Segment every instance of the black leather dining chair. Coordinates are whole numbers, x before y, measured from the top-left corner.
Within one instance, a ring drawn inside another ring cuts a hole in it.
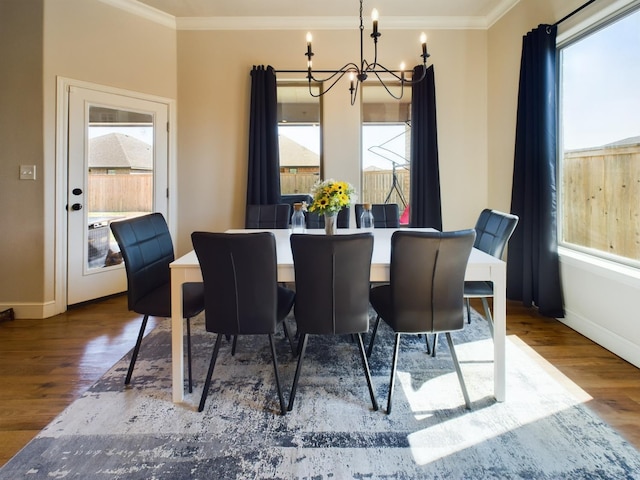
[[[392,203],[394,204],[371,204],[371,210],[374,220],[374,228],[400,228],[399,219],[399,209],[398,204]],[[356,227],[361,229],[361,218],[364,208],[363,204],[355,204],[355,211]]]
[[[387,415],[391,412],[392,400],[401,334],[431,334],[443,332],[446,336],[467,409],[470,409],[470,402],[450,332],[464,328],[463,292],[465,272],[475,236],[474,229],[451,232],[431,232],[397,231],[392,235],[391,246],[390,283],[372,288],[370,292],[370,302],[377,314],[367,354],[371,355],[376,337],[378,326],[381,318],[395,333],[395,338],[391,368],[387,407]]]
[[[307,229],[324,229],[325,223],[324,215],[321,215],[314,212],[307,211],[305,212],[306,220],[306,225]],[[347,207],[340,210],[337,215],[337,228],[346,229],[350,228],[350,209],[351,208]]]
[[[153,213],[124,220],[111,222],[110,227],[122,253],[125,265],[128,287],[128,310],[144,315],[125,380],[125,384],[129,384],[141,345],[149,316],[160,317],[171,317],[170,270],[169,265],[174,259],[174,248],[167,224],[162,214]],[[192,282],[183,284],[183,313],[186,319],[189,393],[192,391],[191,347],[190,320],[204,309],[204,288],[201,282]]]
[[[503,255],[505,248],[517,225],[519,219],[518,216],[490,209],[484,209],[479,216],[475,227],[476,237],[474,247],[495,257],[501,259]],[[486,281],[466,281],[464,285],[464,295],[467,313],[468,322],[470,323],[470,298],[480,298],[482,302],[486,319],[493,335],[493,321],[487,298],[493,297],[493,286],[492,282]]]
[[[250,204],[246,206],[246,217],[245,228],[250,229],[288,229],[290,221],[290,208],[289,204],[283,203],[278,204],[256,205]]]
[[[222,337],[229,336],[236,338],[243,335],[268,335],[281,413],[286,413],[280,382],[277,359],[273,336],[278,326],[282,325],[285,332],[285,337],[290,338],[284,319],[291,310],[295,297],[294,291],[277,285],[276,246],[275,238],[272,232],[262,232],[239,234],[234,234],[203,232],[193,232],[192,242],[201,267],[204,282],[205,300],[205,326],[207,331],[217,335],[198,410],[202,411],[206,401]]]
[[[371,233],[360,234],[330,236],[318,235],[293,234],[290,239],[293,255],[296,286],[296,299],[294,311],[299,336],[298,360],[288,406],[288,410],[292,410],[309,335],[352,335],[357,341],[363,367],[374,411],[378,409],[361,334],[368,331],[369,323],[369,283],[373,241]]]

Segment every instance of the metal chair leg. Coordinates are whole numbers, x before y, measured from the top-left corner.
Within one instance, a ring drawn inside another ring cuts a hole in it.
[[[425,334],[426,351],[427,355],[431,355],[432,351],[432,350],[429,344],[429,335],[427,334]],[[420,333],[419,336],[420,338]]]
[[[192,370],[192,356],[191,341],[191,337],[190,318],[186,318],[187,334],[187,346],[188,368],[188,390],[191,394],[193,389]]]
[[[372,404],[374,412],[379,409],[378,404],[376,400],[371,378],[370,371],[365,352],[361,334],[359,332],[356,336],[358,341],[358,345],[361,356],[364,371],[368,386]]]
[[[275,376],[275,380],[276,384],[279,401],[281,413],[281,415],[285,415],[286,411],[282,393],[278,369],[278,365],[275,347],[273,339],[273,336],[270,334],[268,335],[270,344],[273,363]]]
[[[286,323],[286,320],[283,320],[283,329],[285,338],[288,340],[292,353],[292,354],[295,358],[296,355],[296,345],[289,331],[288,327]]]
[[[470,300],[469,298],[465,298],[465,302],[467,314],[467,321],[469,325],[471,322],[470,304]]]
[[[392,398],[394,387],[395,381],[395,377],[397,362],[400,340],[400,333],[395,334],[394,348],[392,360],[391,374],[390,377],[389,389],[387,407],[387,415],[391,413],[392,402]]]
[[[234,334],[233,339],[231,355],[233,356],[235,355],[237,342],[238,336]]]
[[[436,333],[434,333],[433,338],[433,345],[431,351],[431,355],[434,359],[436,355],[436,349],[438,334]]]
[[[372,335],[370,339],[368,348],[366,354],[367,357],[370,357],[372,352],[373,347],[376,335],[380,320],[380,315],[377,315],[376,319],[372,333]]]
[[[446,332],[446,336],[456,371],[462,391],[464,397],[466,409],[471,410],[470,401],[468,394],[459,363],[451,337],[450,332]]]
[[[212,374],[214,369],[220,346],[222,335],[218,333],[216,340],[209,367],[200,402],[198,409],[199,413],[203,411],[211,381]]]
[[[297,385],[302,365],[303,359],[307,344],[308,334],[302,334],[299,345],[298,360],[291,392],[290,396],[287,410],[290,411],[292,410],[297,388]]]
[[[135,364],[140,348],[146,327],[149,315],[144,315],[140,329],[134,349],[132,353],[132,356],[128,370],[125,380],[125,385],[128,385],[130,382]]]
[[[493,321],[490,308],[489,307],[488,302],[486,297],[482,297],[482,301],[485,313],[486,320],[487,320],[492,337],[494,336],[493,327]]]

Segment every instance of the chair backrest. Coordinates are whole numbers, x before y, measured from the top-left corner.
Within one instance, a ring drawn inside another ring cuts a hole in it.
[[[371,204],[371,211],[374,218],[374,228],[399,228],[399,208],[397,204]],[[356,227],[361,229],[361,216],[364,209],[363,204],[355,204],[355,211]]]
[[[475,236],[474,229],[451,232],[429,232],[397,231],[392,235],[391,248],[390,283],[394,324],[394,329],[399,332],[411,333],[452,331],[462,329],[464,324],[463,304],[464,276]]]
[[[285,203],[289,205],[292,213],[293,213],[293,207],[294,203],[300,203],[305,202],[309,206],[313,201],[313,197],[308,194],[282,194],[281,197],[280,203]]]
[[[208,332],[233,335],[240,334],[267,334],[275,332],[277,321],[277,277],[275,236],[270,232],[263,232],[236,234],[201,232],[193,232],[191,236],[193,245],[200,264],[204,283],[205,299],[205,325]]]
[[[323,229],[325,226],[325,222],[324,215],[320,215],[316,213],[307,211],[305,212],[306,222],[306,229]],[[347,207],[342,209],[338,212],[337,219],[337,228],[350,228],[350,209],[351,208]]]
[[[517,225],[519,218],[515,215],[502,212],[490,209],[484,209],[481,213],[475,226],[476,236],[474,247],[498,258],[502,258],[504,250]]]
[[[158,213],[153,213],[124,220],[111,222],[110,227],[122,253],[126,270],[128,286],[128,306],[130,310],[135,310],[135,306],[141,298],[163,285],[170,283],[170,270],[169,265],[174,259],[174,253],[173,244],[167,224],[162,214]]]
[[[290,220],[290,206],[285,203],[280,204],[256,205],[247,205],[246,210],[246,219],[245,228],[252,229],[288,229]]]
[[[298,332],[306,334],[338,334],[367,332],[369,324],[369,307],[370,271],[373,246],[373,236],[369,233],[348,235],[325,235],[293,234],[290,239],[294,262],[296,293],[294,309]]]

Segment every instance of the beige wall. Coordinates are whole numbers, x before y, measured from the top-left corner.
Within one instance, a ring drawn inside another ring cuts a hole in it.
[[[178,35],[178,92],[179,222],[178,253],[190,249],[190,231],[201,229],[222,230],[243,225],[246,188],[247,141],[251,66],[262,64],[284,70],[305,68],[305,31],[180,31]],[[487,205],[487,141],[486,128],[487,110],[486,31],[436,30],[429,33],[429,48],[435,67],[444,227],[449,230],[474,225],[480,206]],[[337,84],[325,99],[323,116],[328,123],[323,139],[325,176],[344,179],[360,185],[360,109],[349,105],[348,85],[345,78],[344,84]],[[348,31],[314,31],[314,69],[335,68],[359,59],[358,30]],[[410,65],[419,59],[419,31],[385,31],[380,41],[379,60],[390,68],[397,68],[402,60]]]
[[[4,232],[0,239],[3,273],[0,277],[0,308],[13,307],[18,316],[38,317],[50,315],[56,289],[56,243],[62,232],[55,232],[56,216],[64,215],[65,211],[56,211],[56,77],[60,76],[175,99],[177,95],[176,64],[176,30],[131,15],[95,0],[1,0],[0,5],[0,49],[4,73],[0,77],[0,194],[2,199],[0,217]],[[19,164],[36,164],[37,181],[18,180]]]
[[[42,302],[45,285],[42,266],[44,261],[44,186],[46,179],[43,173],[43,90],[42,64],[43,58],[43,5],[41,0],[1,0],[0,5],[0,55],[2,72],[0,76],[0,223],[2,230],[0,237],[0,302]],[[36,165],[36,180],[19,180],[19,168],[21,164]]]

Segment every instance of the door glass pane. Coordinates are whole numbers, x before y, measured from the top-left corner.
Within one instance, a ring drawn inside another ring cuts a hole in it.
[[[154,160],[153,141],[154,135],[153,118],[151,114],[134,112],[94,106],[89,106],[88,142],[88,167],[86,189],[86,202],[88,225],[88,268],[104,268],[122,263],[122,258],[117,245],[109,227],[111,221],[153,212],[153,190]]]

